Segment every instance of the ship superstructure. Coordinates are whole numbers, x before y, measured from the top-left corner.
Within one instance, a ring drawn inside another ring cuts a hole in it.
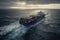
[[[37,15],[30,15],[29,17],[21,18],[20,19],[19,23],[25,26],[29,26],[33,25],[38,22],[42,20],[45,16],[45,13],[40,11],[40,12],[37,13]]]

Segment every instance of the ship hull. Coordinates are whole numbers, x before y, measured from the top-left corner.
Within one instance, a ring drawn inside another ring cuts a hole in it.
[[[35,20],[29,23],[24,23],[18,22],[21,24],[25,26],[29,26],[33,25],[37,23],[46,17],[44,16],[46,15],[43,15],[39,17]]]

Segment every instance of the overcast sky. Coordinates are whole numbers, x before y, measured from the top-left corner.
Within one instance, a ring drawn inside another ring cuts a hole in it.
[[[15,8],[18,8],[14,6],[17,6],[17,5],[23,5],[23,7],[25,7],[26,8],[27,5],[26,4],[30,5],[29,4],[34,4],[34,6],[33,7],[38,6],[38,5],[35,5],[35,4],[40,4],[40,6],[43,8],[43,7],[47,7],[50,6],[49,8],[51,7],[54,8],[55,5],[55,8],[60,9],[60,0],[0,0],[0,8],[4,8],[5,7],[7,8],[7,7],[12,7],[13,8],[14,7]],[[25,2],[25,6],[24,6],[24,2]],[[45,6],[48,5],[48,6]],[[21,2],[19,3],[19,2]],[[41,5],[41,4],[43,4]],[[28,7],[29,8],[29,6]],[[56,5],[55,4],[56,4]],[[52,6],[51,6],[52,5]],[[19,6],[20,7],[20,6]]]
[[[54,3],[60,3],[60,0],[0,0],[0,2],[9,2],[16,1],[14,2],[19,1],[24,1],[28,3],[35,3],[39,4],[37,3],[43,4]]]

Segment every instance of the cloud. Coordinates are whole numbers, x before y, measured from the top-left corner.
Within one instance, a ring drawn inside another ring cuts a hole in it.
[[[20,9],[30,9],[28,8],[33,9],[37,9],[44,8],[47,9],[45,8],[49,9],[47,8],[54,9],[60,9],[60,0],[7,0],[3,1],[5,0],[0,0],[0,8],[13,8],[17,9],[15,8]]]
[[[38,5],[31,4],[33,5],[29,5],[19,6],[10,7],[8,8],[17,9],[60,9],[60,4],[50,4],[46,5],[48,4],[44,5],[40,5],[36,4]]]
[[[35,0],[31,1],[27,1],[27,3],[33,4],[31,3],[36,4],[49,4],[56,3],[60,3],[60,0]]]
[[[55,3],[60,3],[60,0],[0,0],[0,2],[15,2],[19,1],[17,2],[21,1],[19,2],[24,1],[31,4],[44,4]]]
[[[1,7],[0,5],[0,8],[7,9],[60,9],[60,4],[26,4],[25,2],[21,3],[17,2],[19,3],[14,3],[13,5],[9,6]]]

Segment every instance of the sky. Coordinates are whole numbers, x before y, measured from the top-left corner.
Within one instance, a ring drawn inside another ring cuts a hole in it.
[[[0,0],[0,9],[5,9],[3,8],[8,9],[60,9],[60,0]]]
[[[60,0],[0,0],[0,2],[10,2],[15,1],[13,2],[20,1],[24,1],[28,3],[38,3],[36,4],[40,3],[43,4],[54,3],[60,3]]]

